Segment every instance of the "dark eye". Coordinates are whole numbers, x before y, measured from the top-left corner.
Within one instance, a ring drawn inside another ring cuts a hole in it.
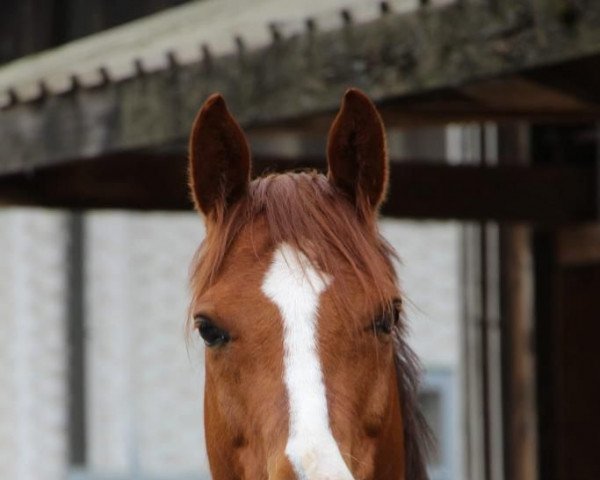
[[[196,318],[196,322],[199,333],[206,345],[206,346],[211,347],[222,345],[228,342],[230,339],[228,332],[216,326],[210,318],[200,316]]]
[[[401,308],[401,304],[399,300],[393,302],[391,308],[386,308],[381,312],[379,316],[374,319],[373,324],[373,328],[375,333],[379,333],[387,335],[391,334],[394,327],[398,324],[400,316]]]
[[[390,334],[392,330],[393,326],[393,321],[390,314],[386,314],[380,316],[376,318],[373,324],[373,327],[376,333]]]

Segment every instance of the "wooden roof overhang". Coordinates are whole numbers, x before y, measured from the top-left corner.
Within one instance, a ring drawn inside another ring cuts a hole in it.
[[[0,202],[68,207],[190,208],[185,189],[185,143],[194,114],[208,94],[219,90],[251,137],[285,132],[326,132],[344,89],[351,85],[364,89],[378,103],[388,127],[490,120],[520,120],[562,122],[596,121],[600,116],[600,3],[589,0],[575,4],[549,1],[442,1],[404,11],[393,2],[331,1],[337,12],[317,10],[327,3],[307,0],[288,17],[271,16],[278,1],[256,1],[254,13],[241,12],[242,26],[228,24],[237,2],[224,1],[220,11],[210,0],[178,8],[9,65],[0,70],[0,146]],[[388,214],[419,217],[515,219],[537,221],[589,220],[598,218],[598,174],[585,167],[472,167],[395,162]],[[279,159],[258,155],[255,169],[323,165],[322,159]],[[484,192],[489,201],[471,205]],[[433,195],[424,194],[424,184],[436,189]],[[522,196],[514,197],[515,185],[521,185]]]

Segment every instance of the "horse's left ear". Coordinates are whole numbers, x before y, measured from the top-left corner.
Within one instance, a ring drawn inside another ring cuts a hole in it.
[[[388,178],[388,167],[385,132],[381,118],[374,105],[364,93],[356,89],[349,89],[345,93],[340,110],[332,125],[329,133],[327,149],[328,167],[328,176],[331,182],[351,197],[353,201],[362,206],[366,201],[372,210],[376,210],[382,201],[386,193]]]
[[[223,212],[232,204],[241,197],[248,187],[250,176],[250,150],[242,129],[229,112],[223,98],[220,94],[214,94],[208,98],[199,112],[194,122],[191,133],[189,147],[189,179],[191,192],[197,209],[208,216],[215,212]]]

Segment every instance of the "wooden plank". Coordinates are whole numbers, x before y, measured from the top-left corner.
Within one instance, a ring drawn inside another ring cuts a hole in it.
[[[502,311],[502,332],[503,354],[505,436],[506,466],[506,478],[513,480],[528,480],[538,478],[537,460],[538,460],[536,392],[535,353],[533,349],[535,333],[534,294],[534,273],[531,228],[522,224],[512,224],[501,227]]]
[[[479,82],[461,88],[461,92],[468,97],[473,99],[495,111],[517,111],[546,113],[559,112],[573,112],[578,113],[585,110],[586,102],[560,90],[541,85],[537,82],[520,77],[515,76],[508,78],[498,78]]]
[[[503,382],[503,426],[505,475],[512,480],[528,480],[538,478],[538,432],[536,396],[537,377],[535,352],[532,347],[535,336],[534,291],[533,230],[530,225],[517,223],[506,223],[500,226],[500,261],[502,370]],[[503,164],[526,167],[532,163],[530,127],[524,123],[499,125],[498,130],[498,155]]]
[[[564,266],[573,266],[600,263],[600,224],[594,222],[593,224],[579,225],[561,229],[557,232],[557,254],[559,263]]]
[[[591,169],[572,167],[523,167],[511,166],[485,167],[464,165],[460,166],[404,161],[391,164],[391,187],[382,214],[394,217],[476,220],[523,221],[546,223],[594,220],[597,216],[595,197],[597,188]],[[23,204],[75,208],[111,208],[185,210],[192,208],[187,191],[186,160],[185,155],[155,156],[139,153],[135,155],[106,157],[92,161],[80,162],[35,171],[28,174],[7,176],[0,179],[0,204]],[[324,168],[323,158],[306,158],[294,160],[259,157],[254,162],[255,173],[303,168]]]
[[[536,337],[534,345],[536,350],[538,369],[538,403],[540,478],[556,480],[594,480],[600,477],[600,458],[595,447],[599,442],[600,417],[594,413],[600,401],[600,390],[596,381],[597,373],[598,339],[600,332],[598,317],[600,310],[600,263],[562,265],[559,261],[556,236],[554,231],[538,232],[535,251],[536,279]]]
[[[577,94],[534,80],[515,75],[491,80],[482,80],[459,88],[434,91],[419,95],[387,99],[378,104],[378,109],[387,128],[409,128],[445,125],[449,123],[482,123],[486,122],[511,123],[522,121],[534,123],[575,124],[583,122],[594,122],[600,119],[600,100],[597,107],[594,103],[580,99],[590,97],[591,93],[584,89],[577,89]],[[250,133],[257,134],[288,133],[319,134],[328,131],[336,112],[329,111],[296,118],[285,119],[276,124],[272,123],[250,125],[247,129]],[[576,80],[569,84],[571,90],[575,90]],[[597,62],[597,68],[600,72],[600,56]]]
[[[600,389],[597,380],[598,338],[600,334],[600,324],[598,320],[600,309],[600,263],[558,269],[555,305],[558,323],[556,343],[558,347],[556,353],[558,366],[556,384],[544,386],[556,389],[557,401],[556,409],[557,447],[553,453],[556,457],[556,470],[550,478],[561,480],[595,480],[600,478],[600,458],[596,447],[600,441],[600,416],[596,414],[600,399]]]
[[[420,218],[491,219],[503,221],[565,222],[581,218],[595,218],[597,214],[594,202],[596,188],[591,169],[570,167],[524,167],[500,166],[496,167],[424,165],[405,165],[399,164],[392,167],[392,185],[387,207],[396,216],[408,216]]]
[[[534,294],[535,298],[535,338],[533,343],[536,359],[536,373],[537,380],[536,391],[538,418],[538,465],[539,479],[558,480],[559,445],[561,434],[557,420],[557,415],[560,393],[557,382],[561,367],[558,353],[561,334],[559,327],[557,276],[555,257],[554,235],[550,229],[534,229],[533,234],[533,245],[532,252],[534,256],[535,286]]]

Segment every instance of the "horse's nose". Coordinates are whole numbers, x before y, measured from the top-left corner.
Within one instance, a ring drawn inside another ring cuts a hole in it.
[[[288,456],[283,453],[272,458],[269,467],[269,480],[354,480],[353,476],[343,461],[341,463],[337,460],[323,455],[323,452],[315,451],[304,453],[301,459],[295,458],[294,466],[289,460]]]
[[[269,480],[297,480],[301,479],[312,480],[354,480],[354,477],[347,472],[336,472],[318,473],[297,475],[293,468],[288,464],[282,466],[268,475]]]
[[[297,478],[302,478],[308,480],[354,480],[354,478],[347,468],[343,468],[338,471],[316,471],[311,473],[307,473]]]
[[[292,450],[291,460],[295,470],[300,478],[308,480],[354,480],[354,478],[336,447],[335,449],[329,449],[327,445],[320,445],[309,449],[293,451],[288,443],[288,454]]]
[[[319,474],[315,476],[306,476],[307,480],[354,480],[354,478],[350,475],[345,472],[339,472],[339,474],[325,474],[321,475]]]

